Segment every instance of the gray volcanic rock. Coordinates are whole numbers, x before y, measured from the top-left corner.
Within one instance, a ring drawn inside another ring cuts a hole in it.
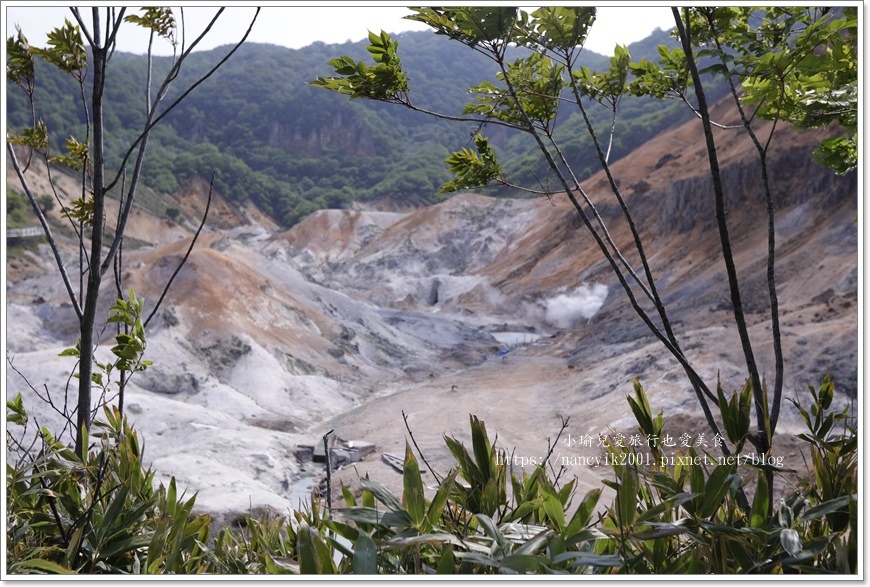
[[[126,413],[146,439],[146,455],[164,484],[174,474],[181,487],[198,494],[197,509],[228,519],[260,506],[286,511],[323,469],[298,458],[333,428],[337,439],[372,441],[378,452],[403,452],[409,426],[429,462],[443,473],[453,465],[442,434],[468,441],[468,414],[480,416],[502,447],[522,455],[544,455],[565,417],[573,437],[633,428],[626,396],[637,378],[676,432],[698,434],[706,428],[683,370],[636,315],[602,255],[564,195],[515,201],[462,193],[438,205],[407,212],[320,210],[283,233],[252,211],[238,212],[224,204],[221,222],[233,229],[210,228],[200,239],[166,297],[162,311],[149,326],[147,356],[155,365],[132,377],[125,396]],[[820,134],[778,130],[779,145],[771,154],[777,212],[777,288],[786,362],[785,394],[800,398],[828,372],[837,381],[842,406],[857,392],[857,186],[855,174],[839,177],[806,161]],[[650,263],[685,356],[710,385],[720,377],[726,390],[742,387],[747,373],[735,331],[717,230],[711,222],[710,187],[697,123],[691,123],[655,140],[613,165],[645,242]],[[7,266],[7,356],[15,369],[6,368],[7,396],[22,391],[28,408],[50,429],[61,429],[64,421],[38,398],[48,390],[57,407],[63,404],[76,361],[57,354],[76,343],[76,322],[45,246]],[[746,136],[732,132],[719,143],[729,207],[728,219],[752,338],[763,375],[771,382],[773,369],[766,276],[764,205]],[[168,226],[142,212],[133,227],[144,246],[124,251],[123,290],[132,287],[150,309],[189,246],[190,227]],[[600,174],[584,184],[621,248],[630,248],[631,235]],[[368,472],[400,493],[402,479],[376,455],[336,473],[337,481],[352,485]],[[798,417],[785,401],[777,447],[799,466],[790,438],[801,429]],[[607,468],[575,467],[568,471],[585,487],[599,486]],[[101,332],[99,355],[108,360],[114,333]],[[193,185],[185,206],[202,206],[202,186]],[[104,314],[116,293],[107,283],[101,302]],[[716,113],[725,124],[734,114],[719,106]],[[628,252],[627,259],[640,271],[637,254]],[[75,261],[75,248],[67,241],[67,256]],[[581,454],[566,445],[559,454]]]

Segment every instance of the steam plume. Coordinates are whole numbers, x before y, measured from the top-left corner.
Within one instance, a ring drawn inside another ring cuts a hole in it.
[[[608,292],[608,286],[601,284],[582,284],[571,292],[561,294],[546,301],[546,320],[559,328],[569,328],[573,326],[581,319],[589,319],[595,315],[604,303]]]

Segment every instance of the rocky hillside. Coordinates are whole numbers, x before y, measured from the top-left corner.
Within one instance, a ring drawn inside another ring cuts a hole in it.
[[[364,209],[318,211],[285,233],[252,208],[218,207],[148,331],[148,355],[155,365],[133,378],[124,403],[146,440],[146,452],[161,480],[174,474],[182,486],[197,492],[199,509],[228,517],[258,506],[283,510],[304,495],[323,468],[297,456],[333,428],[337,439],[374,441],[377,454],[338,474],[348,484],[367,471],[395,487],[402,478],[380,461],[377,452],[402,452],[407,434],[403,415],[430,463],[444,472],[450,464],[441,434],[467,439],[469,412],[483,418],[501,446],[523,455],[543,455],[566,417],[573,436],[630,429],[625,397],[637,377],[649,391],[654,408],[693,435],[705,429],[684,374],[634,314],[600,254],[564,195],[514,201],[465,193],[436,206],[401,212]],[[811,163],[810,151],[820,135],[780,129],[771,159],[777,210],[778,278],[789,396],[832,373],[844,399],[857,390],[857,177],[839,177]],[[652,141],[613,167],[632,208],[683,348],[708,383],[720,374],[725,388],[742,386],[745,375],[732,321],[699,125],[693,121]],[[21,391],[42,425],[58,426],[58,417],[35,397],[46,389],[61,403],[74,362],[57,354],[76,342],[74,318],[43,244],[37,252],[20,252],[7,266],[7,394]],[[772,380],[765,274],[764,208],[751,144],[742,132],[719,131],[732,237],[762,371]],[[195,185],[174,203],[189,220],[174,223],[139,212],[129,234],[139,246],[125,250],[123,284],[153,304],[189,246],[195,218],[204,208],[204,186]],[[619,244],[631,238],[601,176],[594,176],[586,185]],[[797,422],[794,411],[783,406],[781,451],[787,452]],[[576,466],[568,471],[587,486],[597,485],[602,470]],[[715,114],[726,124],[733,114],[723,108]],[[102,350],[107,353],[113,333],[105,331]],[[62,177],[57,186],[75,193]],[[106,308],[115,293],[106,287]],[[67,240],[69,261],[77,255]]]

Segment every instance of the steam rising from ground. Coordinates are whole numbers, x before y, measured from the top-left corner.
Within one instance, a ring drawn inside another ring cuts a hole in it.
[[[561,294],[546,301],[546,320],[559,328],[569,328],[573,326],[581,319],[589,319],[595,315],[604,303],[608,292],[608,286],[601,284],[582,284],[570,292]]]

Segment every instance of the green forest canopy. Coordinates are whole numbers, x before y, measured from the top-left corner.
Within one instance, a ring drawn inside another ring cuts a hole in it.
[[[305,82],[329,72],[328,60],[338,53],[364,59],[366,42],[331,45],[319,43],[297,50],[262,44],[246,44],[213,77],[184,100],[153,132],[144,174],[144,184],[160,192],[173,193],[196,176],[209,177],[216,170],[215,189],[231,203],[250,201],[288,227],[317,209],[346,207],[350,202],[384,199],[415,205],[433,203],[442,184],[450,178],[444,160],[454,150],[470,145],[477,128],[440,122],[411,111],[325,94]],[[415,74],[410,81],[412,99],[421,107],[445,113],[460,113],[467,100],[466,87],[495,77],[490,62],[478,54],[429,32],[408,32],[396,36],[404,65]],[[110,164],[118,166],[121,155],[118,150],[137,136],[145,120],[143,91],[147,64],[146,57],[117,53],[110,62],[106,107]],[[36,59],[36,115],[48,125],[53,153],[58,155],[67,136],[85,137],[85,120],[74,81]],[[689,118],[690,112],[680,103],[628,97],[622,104],[611,160],[618,159],[662,131]],[[490,141],[513,166],[505,170],[515,177],[545,177],[545,165],[528,137],[488,128]],[[561,122],[565,152],[583,178],[593,173],[593,149],[581,133],[571,136],[581,121],[570,116]],[[7,123],[14,133],[32,124],[25,94],[7,81],[8,100]],[[215,64],[225,53],[218,49],[192,55],[175,87],[180,88]],[[656,58],[658,44],[676,44],[666,31],[657,31],[647,39],[629,46],[633,60]],[[582,64],[593,69],[607,69],[608,58],[588,52]],[[609,128],[609,112],[591,107],[601,128]],[[154,58],[157,72],[169,68],[169,58]],[[492,191],[493,195],[518,196],[504,188]]]

